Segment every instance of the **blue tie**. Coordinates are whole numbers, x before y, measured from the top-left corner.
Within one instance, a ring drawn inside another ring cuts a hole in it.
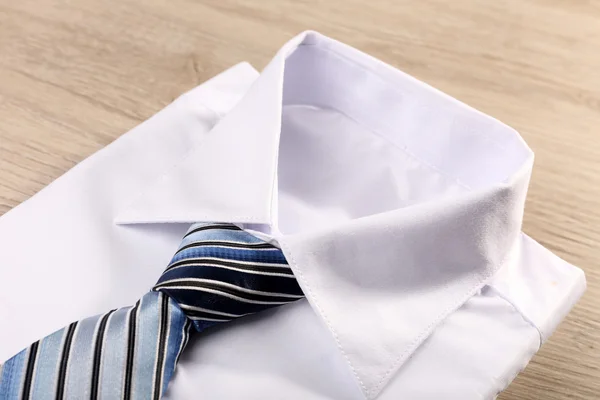
[[[105,314],[78,321],[40,340],[7,361],[0,373],[0,399],[137,399],[144,400],[161,398],[174,372],[178,360],[187,342],[192,324],[198,332],[220,323],[298,300],[304,296],[281,250],[231,224],[204,223],[193,225],[185,236],[180,247],[153,289],[145,295],[133,306],[112,310]]]

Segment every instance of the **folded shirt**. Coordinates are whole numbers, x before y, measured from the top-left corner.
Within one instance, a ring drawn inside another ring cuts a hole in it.
[[[0,218],[0,281],[5,283],[0,298],[0,362],[7,359],[31,343],[75,320],[132,304],[154,285],[191,223],[205,221],[232,222],[282,249],[307,299],[234,322],[191,338],[165,397],[176,399],[418,399],[488,399],[497,396],[524,367],[585,290],[585,275],[521,232],[524,204],[534,156],[517,132],[498,121],[365,54],[315,32],[306,32],[286,43],[260,75],[248,63],[239,64],[178,98],[171,105],[84,161],[31,198]]]

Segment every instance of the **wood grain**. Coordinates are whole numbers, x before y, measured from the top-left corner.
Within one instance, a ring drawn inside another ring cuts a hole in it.
[[[523,229],[563,258],[587,271],[588,292],[527,368],[499,399],[598,399],[600,390],[600,145],[600,1],[568,0],[433,0],[421,1],[391,0],[269,1],[213,0],[198,1],[184,0],[0,0],[0,215],[25,200],[80,161],[166,105],[179,94],[237,62],[246,60],[261,69],[284,42],[304,29],[314,29],[355,46],[415,76],[518,129],[537,154]]]

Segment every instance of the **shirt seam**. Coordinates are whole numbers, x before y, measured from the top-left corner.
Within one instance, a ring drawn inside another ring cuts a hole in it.
[[[514,311],[521,316],[524,321],[529,325],[535,329],[538,334],[539,338],[538,351],[542,345],[544,340],[544,336],[541,330],[535,323],[532,319],[528,317],[516,303],[507,296],[499,291],[493,285],[489,284],[486,286],[493,291],[493,295],[501,299],[514,309]]]
[[[383,134],[378,131],[378,130],[371,127],[366,124],[359,121],[353,117],[338,109],[329,107],[317,106],[321,109],[335,111],[349,119],[360,126],[366,129],[375,136],[383,140],[394,148],[398,149],[412,159],[425,166],[459,186],[470,191],[472,188],[458,178],[445,172],[440,168],[416,155],[405,147],[400,146],[399,144],[391,140]],[[315,107],[315,105],[307,104],[286,104],[286,106],[310,106]],[[391,127],[386,124],[386,126]]]
[[[282,239],[279,243],[286,256],[289,255],[290,260],[290,265],[294,265],[294,272],[298,271],[298,281],[301,281],[306,290],[330,331],[337,345],[350,368],[355,378],[356,378],[365,397],[369,398],[370,394],[351,361],[340,341],[336,331],[330,322],[326,314],[321,307],[317,298],[310,285],[305,278],[302,270],[299,268],[294,256],[287,245]]]

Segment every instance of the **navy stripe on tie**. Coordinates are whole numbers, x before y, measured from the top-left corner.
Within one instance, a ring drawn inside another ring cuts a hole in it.
[[[291,269],[284,265],[280,264],[276,264],[256,262],[239,262],[213,257],[191,257],[175,262],[168,267],[163,275],[173,270],[188,266],[211,266],[216,268],[219,267],[231,270],[250,273],[254,273],[287,275],[293,278],[293,273]]]
[[[64,396],[65,385],[69,359],[73,338],[78,322],[72,322],[67,329],[62,351],[60,364],[57,381],[56,394],[56,400],[62,400]]]
[[[164,369],[165,354],[167,342],[169,325],[168,325],[170,316],[169,315],[169,297],[165,294],[161,294],[161,300],[159,337],[157,353],[157,358],[154,375],[153,394],[153,400],[159,400],[162,393],[162,380]]]
[[[198,264],[193,264],[166,272],[157,283],[156,287],[163,287],[167,282],[176,281],[183,279],[208,279],[229,284],[243,288],[248,288],[249,290],[288,294],[293,295],[302,296],[303,293],[293,275],[289,275],[281,272],[274,276],[269,273],[257,273],[248,271],[236,270],[231,270],[226,267],[221,267],[216,264],[210,264],[206,265]]]
[[[129,400],[131,397],[132,380],[134,359],[135,355],[135,348],[137,324],[138,312],[140,301],[138,301],[129,313],[128,334],[127,351],[124,386],[123,391],[123,400]]]
[[[103,316],[100,322],[96,336],[96,340],[94,348],[94,354],[91,381],[91,390],[90,399],[95,400],[98,398],[99,384],[100,373],[100,369],[102,357],[102,350],[104,342],[104,339],[107,322],[111,314],[117,311],[113,309],[109,312]]]
[[[30,393],[34,375],[35,365],[38,353],[39,341],[37,341],[30,346],[25,376],[23,384],[22,399],[27,400],[30,398]]]

